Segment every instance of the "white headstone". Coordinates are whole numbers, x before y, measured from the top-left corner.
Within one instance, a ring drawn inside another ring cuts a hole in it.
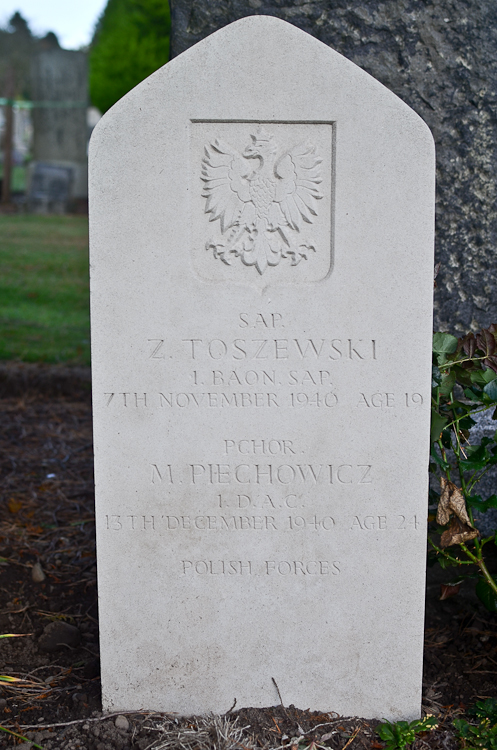
[[[262,707],[279,703],[275,681],[285,704],[366,717],[413,718],[420,714],[426,528],[434,208],[434,147],[427,126],[407,105],[354,64],[298,29],[272,17],[254,16],[229,25],[163,67],[117,103],[95,128],[91,148],[91,251],[95,452],[103,701],[106,710],[147,709],[182,713],[225,712],[233,705]]]

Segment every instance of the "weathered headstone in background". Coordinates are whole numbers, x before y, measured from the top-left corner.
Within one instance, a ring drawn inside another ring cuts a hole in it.
[[[497,238],[497,5],[494,0],[439,0],[432,4],[419,0],[313,0],[303,3],[298,0],[217,0],[170,0],[172,15],[171,53],[176,55],[228,23],[252,14],[267,14],[279,17],[303,29],[354,61],[408,103],[429,125],[435,137],[438,171],[436,259],[442,263],[435,295],[435,329],[463,333],[497,321],[497,271],[495,261]]]
[[[236,697],[238,707],[279,703],[275,680],[286,703],[366,717],[412,718],[420,714],[431,356],[434,183],[434,142],[424,122],[393,94],[351,62],[294,27],[274,18],[255,17],[230,25],[155,73],[114,106],[95,129],[90,148],[90,218],[92,286],[92,349],[98,551],[103,699],[106,710],[147,709],[188,713],[228,710]]]
[[[32,69],[32,99],[39,104],[33,110],[33,121],[34,131],[32,176],[36,171],[37,162],[57,168],[70,169],[72,173],[70,197],[75,203],[85,201],[88,195],[87,180],[87,152],[88,130],[86,119],[88,91],[87,57],[85,52],[63,50],[59,46],[36,53],[33,58]],[[36,208],[40,203],[31,193],[37,186],[32,183],[30,191],[29,201]],[[47,195],[48,203],[51,198]]]
[[[32,170],[29,201],[30,209],[36,212],[47,213],[56,213],[61,214],[66,212],[73,176],[73,171],[71,168],[36,162]]]

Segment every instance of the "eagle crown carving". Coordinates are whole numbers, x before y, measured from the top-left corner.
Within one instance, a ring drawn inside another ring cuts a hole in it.
[[[217,242],[211,239],[206,244],[206,249],[213,252],[214,257],[231,266],[232,258],[239,258],[245,266],[254,266],[261,275],[268,267],[278,265],[282,259],[290,259],[292,267],[309,258],[309,252],[315,252],[314,243],[300,241],[299,235],[304,223],[312,224],[318,212],[318,202],[323,196],[318,187],[322,180],[320,167],[322,160],[312,143],[304,142],[282,152],[273,135],[260,126],[256,133],[250,135],[251,141],[241,153],[224,141],[217,139],[205,146],[201,178],[204,184],[202,195],[206,200],[205,209],[211,222],[218,221],[225,241]]]

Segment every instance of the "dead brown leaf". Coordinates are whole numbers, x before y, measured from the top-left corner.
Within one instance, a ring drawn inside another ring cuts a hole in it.
[[[461,586],[461,582],[454,584],[441,584],[441,588],[440,601],[446,600],[447,599],[458,594]]]
[[[441,525],[446,525],[449,521],[452,514],[455,514],[460,521],[473,529],[473,527],[467,512],[465,500],[461,490],[454,484],[442,476],[440,481],[442,490],[438,507],[436,521]]]
[[[471,540],[478,536],[478,531],[468,524],[464,523],[457,517],[453,517],[450,524],[449,528],[442,533],[440,544],[441,548],[443,549],[455,544],[461,544]]]
[[[22,502],[18,499],[14,497],[10,497],[8,501],[8,508],[11,513],[15,514],[19,512],[21,510],[22,506]]]
[[[469,333],[464,337],[459,340],[461,346],[466,355],[470,358],[474,356],[476,349],[476,341],[475,337],[473,333]]]

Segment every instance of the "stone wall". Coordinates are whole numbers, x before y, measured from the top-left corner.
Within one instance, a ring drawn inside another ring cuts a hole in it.
[[[296,25],[337,50],[386,85],[422,116],[432,130],[437,147],[437,259],[441,264],[435,296],[435,329],[460,333],[497,321],[497,271],[496,258],[497,222],[497,4],[493,0],[384,0],[210,0],[171,0],[172,20],[171,52],[174,57],[217,29],[242,17],[255,14],[274,15]]]

